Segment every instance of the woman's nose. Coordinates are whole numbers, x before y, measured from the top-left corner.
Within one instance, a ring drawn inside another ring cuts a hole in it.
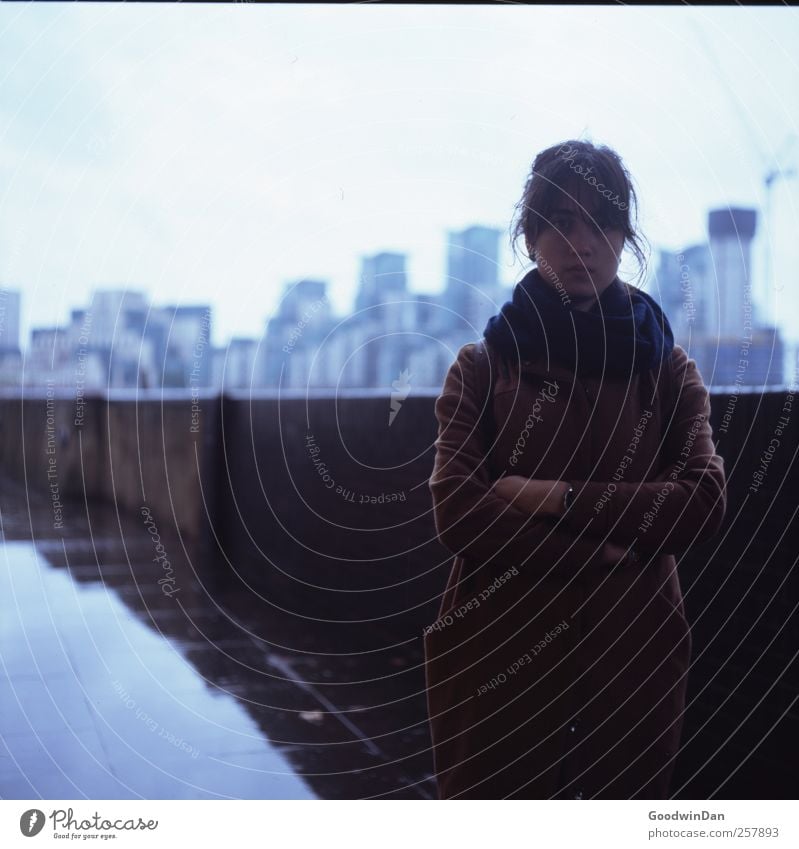
[[[570,234],[569,243],[570,252],[577,257],[584,257],[589,255],[596,249],[596,234],[592,228],[581,222],[575,226]]]

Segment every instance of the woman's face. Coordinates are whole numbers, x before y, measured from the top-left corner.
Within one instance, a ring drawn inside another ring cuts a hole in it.
[[[567,293],[573,309],[589,310],[604,291],[616,278],[624,243],[624,233],[619,229],[611,228],[600,205],[596,203],[592,209],[587,202],[582,206],[564,195],[539,231],[533,255],[543,280],[560,294]]]

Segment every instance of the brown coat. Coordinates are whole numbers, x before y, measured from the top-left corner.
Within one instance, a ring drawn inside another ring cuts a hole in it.
[[[478,419],[482,405],[473,342],[460,348],[435,406],[439,429],[431,488],[438,537],[455,556],[436,622],[425,630],[428,709],[440,798],[666,798],[680,740],[691,645],[674,555],[717,534],[726,510],[725,467],[712,442],[709,396],[694,361],[677,345],[666,368],[624,380],[579,378],[564,368],[534,360],[500,375],[496,356],[489,351],[495,380],[493,406],[497,432],[490,458],[497,472],[573,483],[577,497],[564,517],[532,517],[491,491]],[[631,547],[629,556],[618,563],[606,552],[605,539]],[[663,397],[672,399],[674,414],[660,406]],[[662,414],[670,422],[661,446]],[[662,381],[673,378],[671,395]]]

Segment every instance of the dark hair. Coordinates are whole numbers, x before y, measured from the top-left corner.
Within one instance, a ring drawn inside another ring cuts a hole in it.
[[[648,244],[637,228],[638,203],[631,177],[618,154],[607,146],[579,140],[569,140],[547,148],[536,156],[525,185],[522,197],[515,207],[511,230],[511,247],[517,257],[516,244],[520,236],[524,235],[529,259],[540,230],[548,225],[551,213],[564,195],[571,198],[583,208],[588,216],[595,215],[601,210],[602,217],[625,235],[625,246],[629,245],[639,265],[638,280],[646,276]],[[585,205],[587,198],[594,199],[600,204]]]

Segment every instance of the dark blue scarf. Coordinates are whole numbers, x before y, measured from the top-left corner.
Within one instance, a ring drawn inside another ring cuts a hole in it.
[[[542,279],[537,269],[533,268],[514,288],[511,301],[506,302],[497,314],[489,319],[484,331],[485,340],[510,363],[542,357],[567,367],[577,375],[612,376],[623,378],[658,367],[660,362],[670,356],[674,345],[673,335],[668,319],[654,299],[646,293],[615,278],[589,311],[576,310],[564,302],[560,294]]]

